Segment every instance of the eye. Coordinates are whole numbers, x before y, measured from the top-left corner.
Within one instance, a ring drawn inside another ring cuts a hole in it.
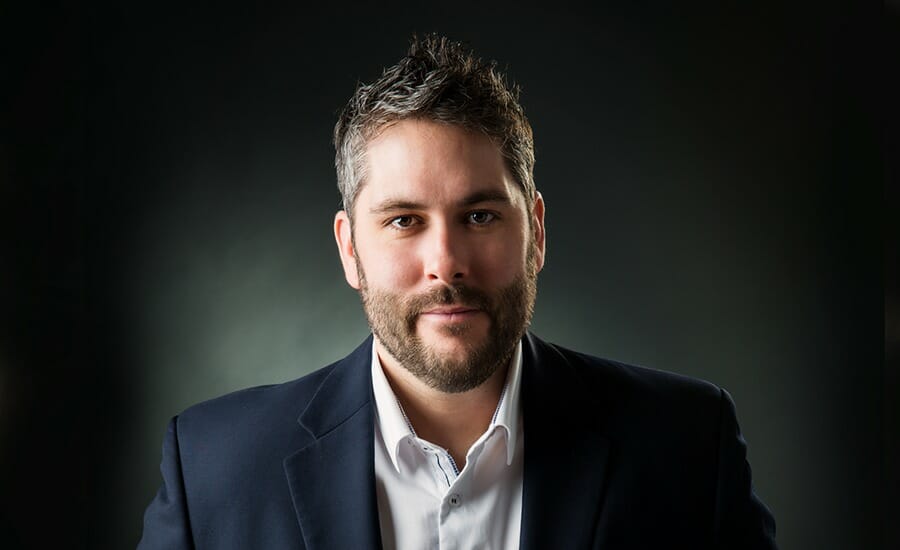
[[[410,227],[415,224],[415,217],[408,215],[401,216],[397,216],[393,218],[388,223],[393,227],[397,229],[405,229]]]
[[[486,225],[493,221],[496,217],[496,214],[486,211],[474,211],[467,214],[467,221],[474,225]]]

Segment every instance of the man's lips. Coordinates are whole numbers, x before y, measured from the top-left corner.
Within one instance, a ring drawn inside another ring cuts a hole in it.
[[[461,313],[478,311],[477,309],[463,306],[443,306],[430,309],[423,312],[425,314],[456,314]]]
[[[447,322],[462,321],[466,320],[480,312],[479,309],[463,306],[440,306],[423,311],[420,315],[425,318],[434,320]]]

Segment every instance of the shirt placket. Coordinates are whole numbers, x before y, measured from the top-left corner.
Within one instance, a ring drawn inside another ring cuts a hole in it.
[[[470,548],[473,543],[471,539],[471,532],[472,526],[468,524],[466,506],[479,496],[473,493],[472,481],[475,476],[479,458],[493,436],[492,434],[472,447],[467,457],[467,465],[461,473],[452,458],[445,450],[438,448],[437,452],[442,454],[440,463],[444,464],[443,468],[449,467],[456,476],[444,489],[441,494],[438,522],[438,532],[439,545],[440,549]]]

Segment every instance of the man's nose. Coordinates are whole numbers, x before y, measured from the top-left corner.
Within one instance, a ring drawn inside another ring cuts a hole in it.
[[[443,282],[449,285],[461,282],[468,274],[468,254],[464,236],[460,234],[458,230],[446,224],[435,224],[430,227],[423,246],[423,264],[426,278],[431,282]]]

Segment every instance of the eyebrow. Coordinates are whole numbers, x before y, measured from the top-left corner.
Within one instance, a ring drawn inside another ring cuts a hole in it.
[[[507,193],[498,190],[474,191],[462,199],[458,203],[459,206],[470,206],[482,203],[498,203],[513,204]],[[418,202],[400,199],[394,199],[388,198],[371,208],[369,213],[376,214],[382,214],[399,210],[422,210],[426,209],[426,205]]]

